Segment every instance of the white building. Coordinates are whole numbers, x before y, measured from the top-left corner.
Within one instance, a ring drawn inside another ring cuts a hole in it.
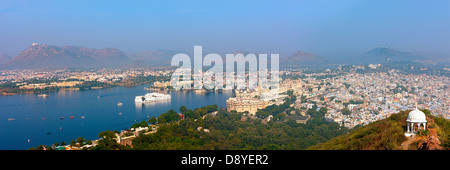
[[[136,96],[135,98],[135,102],[138,103],[154,102],[159,101],[164,101],[171,100],[171,96],[170,94],[154,93],[148,93],[144,96]]]
[[[425,130],[426,128],[426,124],[427,122],[425,114],[416,107],[416,109],[410,112],[406,121],[407,125],[407,131],[405,132],[405,136],[411,136],[415,135],[416,132],[420,130]]]

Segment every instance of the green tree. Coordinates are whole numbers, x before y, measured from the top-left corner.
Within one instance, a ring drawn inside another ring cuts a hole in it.
[[[158,118],[158,123],[167,123],[177,121],[181,119],[179,115],[172,109],[171,109],[166,113],[161,114]]]
[[[195,113],[200,115],[201,116],[206,115],[204,114],[208,113],[208,110],[207,110],[203,108],[198,108],[194,110]]]
[[[108,139],[115,139],[116,137],[115,135],[116,133],[110,130],[106,130],[108,131],[100,132],[98,136],[99,138]]]
[[[187,106],[185,106],[184,105],[179,108],[180,113],[183,113],[189,110],[185,107]]]
[[[342,109],[342,114],[345,115],[350,115],[351,113],[351,111],[346,107]]]
[[[306,95],[302,95],[301,98],[301,103],[306,103],[307,101],[306,97],[307,99],[307,96]]]
[[[152,124],[156,124],[157,120],[155,116],[152,116],[149,120],[148,122]]]
[[[75,146],[76,145],[76,141],[75,140],[71,140],[70,145],[71,146]]]
[[[79,143],[80,147],[84,145],[85,139],[82,137],[80,137],[76,139],[77,143]]]
[[[269,116],[270,114],[267,112],[263,110],[259,110],[256,112],[256,116],[263,119]]]
[[[146,121],[141,121],[143,122],[133,124],[131,127],[132,128],[145,127],[149,126],[148,125]]]
[[[327,108],[326,107],[322,107],[321,109],[320,107],[319,113],[321,117],[324,117],[327,112]]]
[[[186,118],[189,118],[196,119],[200,117],[200,114],[191,110],[190,108],[188,111],[184,112]]]
[[[91,148],[93,150],[113,150],[122,149],[126,149],[128,148],[117,143],[115,133],[116,135],[116,132],[109,130],[102,132],[99,133],[99,138],[103,138],[99,140],[97,145],[96,146]]]

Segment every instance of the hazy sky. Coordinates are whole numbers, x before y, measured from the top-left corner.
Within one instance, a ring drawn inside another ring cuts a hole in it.
[[[154,1],[120,1],[82,0],[62,1],[36,0],[32,1],[20,0],[0,0],[0,53],[5,53],[13,57],[35,42],[60,46],[70,45],[92,48],[102,48],[106,47],[117,48],[129,54],[135,54],[146,50],[167,49],[192,51],[194,45],[202,45],[205,51],[222,53],[240,51],[279,53],[282,57],[300,50],[311,52],[324,56],[334,56],[364,52],[379,46],[388,46],[401,51],[437,51],[450,54],[450,1],[402,0],[361,0],[355,1],[343,0],[277,1],[243,1],[214,1],[170,1],[166,0]]]

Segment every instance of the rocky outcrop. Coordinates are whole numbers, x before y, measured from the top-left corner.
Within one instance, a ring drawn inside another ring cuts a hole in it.
[[[436,132],[436,129],[429,129],[430,133],[430,135],[419,138],[420,141],[418,145],[420,151],[421,150],[440,150],[444,149],[440,146],[441,144],[439,137]]]

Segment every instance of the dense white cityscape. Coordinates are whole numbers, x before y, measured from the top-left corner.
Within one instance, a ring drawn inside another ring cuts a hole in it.
[[[345,72],[340,69],[326,69],[312,73],[308,73],[303,70],[292,70],[286,69],[279,72],[282,77],[278,91],[257,89],[253,90],[236,90],[234,96],[227,100],[227,111],[248,112],[248,116],[258,117],[257,111],[273,104],[282,104],[288,90],[292,90],[298,99],[292,106],[297,112],[285,113],[285,117],[291,114],[298,119],[308,119],[306,111],[315,106],[318,110],[324,106],[328,110],[325,118],[329,121],[333,121],[345,127],[352,128],[358,125],[366,125],[372,122],[385,118],[402,110],[412,110],[416,105],[421,109],[428,109],[434,115],[449,118],[450,103],[448,86],[450,82],[449,77],[420,74],[406,74],[394,69],[384,72],[357,73],[356,70],[361,68],[376,69],[379,65],[369,65],[365,67],[355,65]],[[135,81],[137,77],[143,78],[151,76],[169,77],[174,70],[170,68],[162,69],[106,69],[86,71],[56,70],[52,71],[14,70],[0,72],[0,83],[4,85],[8,84],[20,89],[44,89],[55,86],[65,89],[75,87],[86,82],[100,82],[104,84],[118,85],[122,82]],[[152,88],[162,88],[167,90],[172,85],[167,81],[152,82]],[[201,94],[207,92],[203,89],[194,91]],[[42,80],[38,83],[30,83],[30,80]],[[213,82],[202,82],[206,84]]]

